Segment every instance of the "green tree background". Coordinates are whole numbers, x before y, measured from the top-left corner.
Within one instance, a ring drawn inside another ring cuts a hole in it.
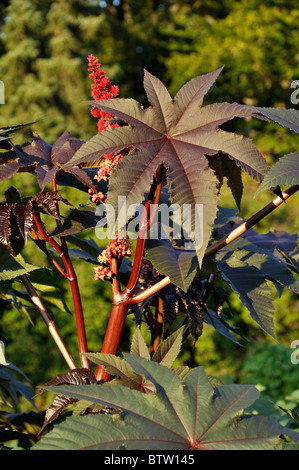
[[[263,2],[244,0],[203,1],[109,0],[13,0],[0,3],[0,78],[5,84],[5,104],[1,106],[0,127],[39,120],[31,129],[37,131],[48,142],[53,143],[66,129],[75,137],[86,140],[96,133],[96,123],[84,101],[89,100],[91,91],[87,68],[87,56],[91,53],[97,56],[112,82],[120,86],[120,97],[133,97],[147,105],[142,85],[143,68],[160,78],[174,95],[183,83],[197,75],[210,72],[224,65],[224,70],[208,96],[211,101],[225,101],[273,107],[294,107],[290,101],[292,81],[299,78],[299,12],[296,1],[268,0]],[[35,385],[49,379],[65,369],[65,365],[52,343],[41,320],[28,309],[35,327],[15,309],[8,308],[4,300],[0,299],[0,331],[5,340],[8,359],[27,373]],[[195,347],[190,343],[181,357],[181,362],[203,364],[208,372],[221,376],[231,374],[233,379],[244,380],[248,370],[243,365],[251,356],[259,342],[272,342],[253,323],[235,295],[231,295],[231,303],[236,312],[231,322],[242,325],[251,345],[243,350],[207,327]],[[86,320],[88,342],[91,352],[100,350],[110,305],[109,286],[100,281],[94,282],[92,266],[79,261],[75,265],[80,283]],[[275,124],[255,123],[241,120],[230,125],[233,129],[251,137],[271,164],[286,153],[299,150],[298,136]],[[287,348],[298,332],[298,299],[287,292],[275,299],[276,311],[276,334],[283,347]],[[296,201],[291,201],[258,226],[260,231],[267,231],[271,228],[298,231],[299,221],[296,211]],[[77,349],[73,318],[56,302],[53,311],[58,328],[72,352]],[[253,200],[256,184],[244,178],[245,192],[240,216],[248,217],[272,199],[271,193],[262,193],[257,200]],[[1,183],[0,199],[11,184],[22,185],[23,196],[30,195],[33,189],[38,190],[34,177],[17,175],[13,181]],[[63,192],[72,202],[84,204],[90,199],[86,193],[75,194],[69,190]],[[41,266],[44,261],[41,255],[28,247],[28,260]],[[235,207],[231,197],[224,187],[221,204],[226,206]],[[71,298],[62,279],[61,288],[71,311]],[[29,137],[25,131],[15,139],[23,142]],[[92,232],[83,235],[94,237]],[[263,379],[255,376],[256,381]]]

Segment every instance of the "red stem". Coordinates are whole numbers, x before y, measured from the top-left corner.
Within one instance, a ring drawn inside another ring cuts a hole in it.
[[[144,252],[144,248],[146,235],[148,228],[148,221],[151,203],[153,201],[147,200],[145,204],[139,226],[139,230],[135,253],[134,261],[130,277],[127,285],[122,294],[122,298],[126,299],[130,297],[136,286],[139,276],[141,266]]]
[[[89,358],[81,354],[88,352],[85,327],[84,322],[83,311],[80,293],[76,275],[68,251],[67,245],[63,237],[60,238],[61,246],[52,238],[51,238],[46,230],[33,212],[33,217],[39,233],[43,239],[45,241],[49,242],[55,249],[61,257],[66,270],[66,277],[59,266],[58,270],[68,279],[71,289],[75,313],[77,331],[78,341],[81,362],[81,366],[90,370]],[[53,179],[53,191],[56,191],[56,183]],[[56,224],[60,225],[60,220],[58,220]]]
[[[127,301],[125,301],[117,305],[113,304],[112,306],[108,323],[101,351],[103,353],[116,355],[118,348],[120,339],[122,334],[128,307]],[[96,369],[95,375],[97,380],[101,380],[108,381],[110,377],[110,374],[106,372],[104,366],[99,365]]]
[[[88,352],[86,334],[81,297],[77,279],[76,274],[74,269],[70,258],[68,252],[63,257],[68,276],[68,279],[71,289],[75,313],[77,332],[78,338],[79,352],[84,353]],[[85,356],[81,354],[81,361],[82,367],[86,368],[90,370],[90,366],[89,359]]]
[[[110,268],[113,274],[111,286],[112,296],[112,307],[102,347],[101,352],[116,355],[119,343],[122,333],[129,304],[129,300],[137,284],[140,273],[141,266],[144,253],[144,246],[147,232],[153,220],[153,217],[149,218],[150,212],[150,208],[152,203],[154,192],[155,194],[155,203],[158,204],[161,192],[162,183],[161,182],[162,173],[160,168],[157,179],[152,186],[146,201],[139,226],[139,230],[132,270],[129,280],[125,289],[121,292],[119,285],[118,276],[117,263],[114,258],[111,259]],[[102,380],[109,381],[110,375],[105,370],[103,366],[97,366],[95,374],[97,380]]]
[[[144,248],[144,239],[138,238],[138,250],[135,255],[134,264],[136,267],[132,272],[126,289],[122,293],[118,288],[117,295],[113,295],[116,291],[112,287],[113,303],[111,313],[103,344],[102,351],[105,353],[116,354],[118,347],[129,305],[135,304],[147,299],[150,296],[159,291],[172,282],[168,276],[164,278],[156,284],[147,289],[141,293],[132,297],[133,290],[137,282],[143,254],[142,245]],[[237,238],[275,209],[285,200],[293,194],[299,189],[299,185],[294,185],[286,190],[283,194],[283,200],[279,197],[276,198],[247,221],[240,225],[237,229],[233,230],[230,234],[209,247],[206,251],[205,256],[210,256]],[[110,375],[105,370],[103,366],[98,366],[95,373],[97,380],[109,380]],[[144,222],[139,229],[144,230]],[[150,198],[147,203],[150,207]],[[148,214],[148,210],[145,212]],[[147,229],[149,228],[147,223]]]

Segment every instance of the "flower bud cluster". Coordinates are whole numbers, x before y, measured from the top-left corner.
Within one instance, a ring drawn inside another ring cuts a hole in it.
[[[118,233],[111,238],[110,244],[109,244],[105,250],[104,249],[98,259],[102,263],[110,263],[112,256],[116,257],[120,262],[125,256],[129,256],[132,254],[131,250],[128,245],[128,241],[129,237],[121,237]],[[94,268],[95,272],[94,280],[105,280],[107,277],[110,278],[112,277],[112,273],[109,267],[101,265]]]
[[[148,286],[155,284],[155,283],[158,279],[159,273],[153,266],[153,265],[150,260],[143,259],[140,274],[140,279],[144,281],[147,285]]]

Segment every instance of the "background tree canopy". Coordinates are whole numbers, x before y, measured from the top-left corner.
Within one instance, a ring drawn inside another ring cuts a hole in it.
[[[6,104],[1,109],[0,126],[39,119],[39,134],[47,133],[48,141],[56,139],[67,128],[74,137],[91,136],[94,132],[94,123],[90,118],[87,105],[81,102],[90,98],[90,84],[87,72],[87,56],[90,52],[97,56],[110,77],[120,88],[120,97],[132,97],[145,102],[142,85],[143,68],[147,69],[154,75],[163,80],[172,93],[176,92],[187,79],[225,66],[210,99],[225,101],[234,101],[261,106],[290,106],[290,84],[299,76],[298,53],[298,30],[299,12],[295,1],[285,2],[278,0],[261,2],[245,0],[202,1],[148,0],[124,1],[71,0],[67,2],[60,0],[13,0],[1,3],[1,46],[0,73],[6,87]]]
[[[96,122],[90,114],[90,106],[83,102],[91,99],[91,84],[87,69],[87,56],[92,53],[97,57],[113,83],[120,87],[120,97],[132,97],[147,105],[142,83],[144,69],[161,79],[173,95],[188,80],[198,75],[210,72],[224,65],[224,69],[208,96],[208,100],[235,102],[270,107],[294,107],[290,100],[292,80],[299,79],[299,38],[298,33],[299,13],[297,2],[277,0],[260,2],[256,0],[161,1],[153,0],[12,0],[0,3],[0,78],[5,84],[5,104],[1,106],[0,127],[40,120],[34,128],[47,142],[52,143],[67,129],[73,137],[87,140],[96,133]],[[56,351],[49,359],[49,348],[43,326],[37,326],[26,335],[19,313],[10,311],[6,316],[1,303],[1,330],[8,338],[7,354],[10,360],[25,368],[34,381],[44,380],[45,374],[38,376],[38,370],[46,369],[50,377],[59,371],[53,361],[57,358]],[[87,332],[91,350],[99,351],[98,337],[104,332],[106,315],[109,309],[109,294],[103,285],[93,281],[93,270],[79,265],[78,277],[82,279],[82,292],[86,315]],[[283,155],[298,150],[299,137],[278,125],[239,120],[228,125],[255,139],[257,146],[271,163]],[[202,354],[210,354],[210,363],[218,366],[225,355],[227,370],[231,372],[229,354],[235,347],[207,334],[186,360],[194,359],[200,363]],[[283,337],[286,345],[291,338],[285,334],[285,324],[299,326],[295,313],[298,309],[292,297],[277,299],[278,311],[278,337]],[[296,214],[288,211],[288,207],[270,217],[267,223],[279,229],[280,224],[290,231],[298,230],[299,222]],[[251,214],[269,200],[269,194],[263,194],[253,203],[252,196],[256,189],[249,186],[245,196],[242,216]],[[24,344],[14,342],[8,327],[15,324],[15,339],[22,333]],[[61,332],[67,338],[72,335],[72,325],[66,321]],[[232,307],[240,309],[235,298],[231,298]],[[31,351],[29,361],[24,354],[24,348]],[[23,142],[27,135],[15,139],[15,143]],[[82,204],[88,200],[83,194]],[[3,192],[7,188],[1,183]]]

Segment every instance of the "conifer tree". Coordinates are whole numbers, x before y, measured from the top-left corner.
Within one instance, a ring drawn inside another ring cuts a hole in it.
[[[39,120],[38,131],[42,136],[44,129],[47,129],[47,141],[54,141],[67,128],[74,138],[83,134],[91,136],[94,131],[94,123],[90,116],[87,105],[82,102],[90,98],[90,87],[87,70],[87,56],[97,39],[103,19],[98,2],[85,0],[71,0],[67,2],[60,0],[31,1],[27,0],[12,0],[6,9],[6,17],[2,28],[2,46],[4,52],[0,60],[0,78],[5,84],[6,101],[1,110],[0,125],[3,126]]]

